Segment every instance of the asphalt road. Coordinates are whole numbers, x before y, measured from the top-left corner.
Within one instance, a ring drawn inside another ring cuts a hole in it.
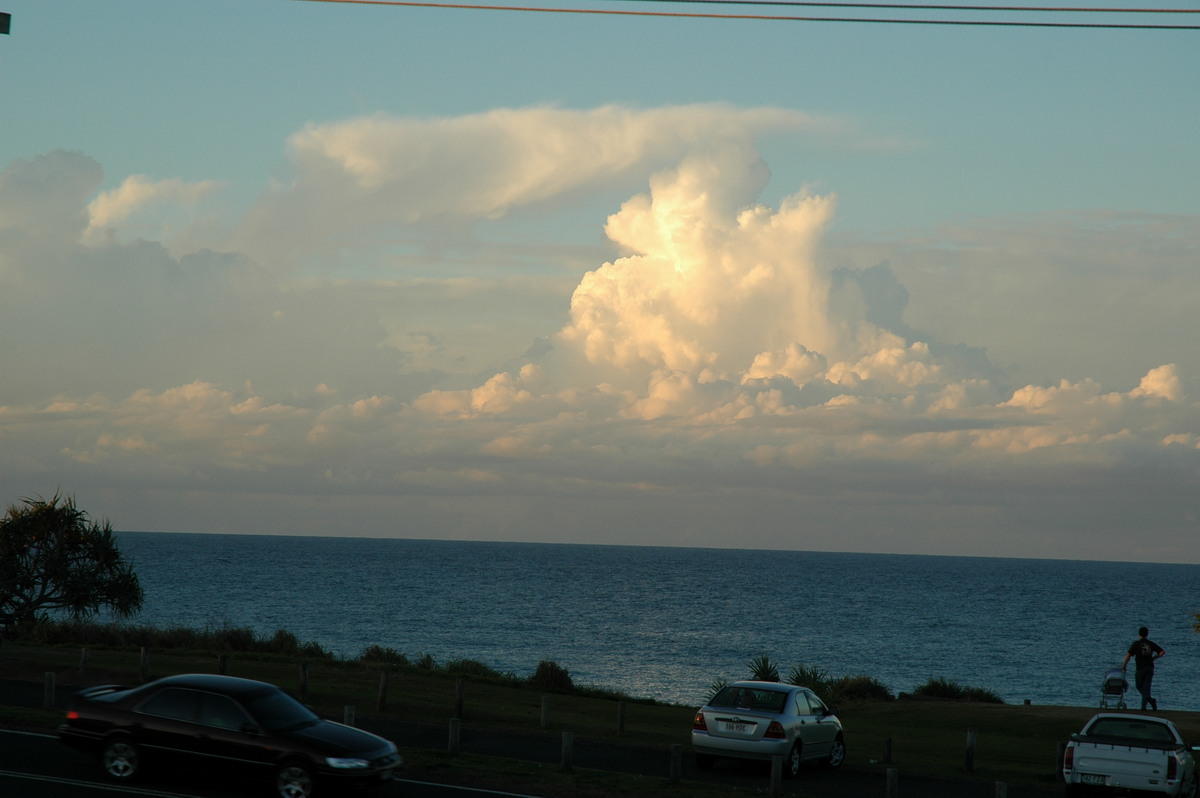
[[[270,783],[231,782],[206,773],[167,774],[150,772],[131,785],[118,785],[105,780],[94,757],[63,746],[53,735],[0,729],[0,796],[7,798],[104,798],[122,796],[138,796],[142,798],[262,798],[270,793]],[[371,798],[485,798],[501,795],[484,789],[428,783],[401,778],[370,791]]]

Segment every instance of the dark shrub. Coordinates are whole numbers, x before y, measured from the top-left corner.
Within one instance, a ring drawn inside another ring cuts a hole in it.
[[[225,626],[212,633],[212,637],[218,649],[223,651],[240,652],[246,652],[255,650],[256,638],[254,633],[251,629],[244,627],[236,628]]]
[[[929,698],[935,698],[953,700],[1003,704],[1003,700],[995,693],[984,688],[964,686],[943,677],[934,677],[914,690],[914,695]]]
[[[447,663],[444,667],[447,673],[458,676],[469,676],[495,678],[504,675],[481,662],[469,659],[462,659]]]
[[[358,658],[359,662],[374,664],[407,665],[409,661],[406,655],[392,648],[373,644],[365,648]]]
[[[272,653],[290,656],[294,656],[298,653],[299,647],[299,642],[295,634],[282,628],[276,630],[271,638],[266,641],[266,647]]]
[[[569,691],[573,690],[574,686],[568,670],[551,661],[543,660],[538,665],[534,673],[529,680],[531,685],[540,689],[545,689]]]
[[[866,702],[877,701],[888,701],[894,699],[888,687],[874,678],[860,675],[841,677],[833,680],[829,683],[825,699],[832,703],[842,703],[860,701]]]
[[[815,666],[807,666],[802,663],[799,663],[789,671],[786,682],[789,684],[806,687],[824,697],[830,692],[831,681],[828,671]]]
[[[762,653],[751,660],[747,665],[750,670],[750,679],[760,681],[779,682],[779,675],[778,666],[772,661],[766,653]]]

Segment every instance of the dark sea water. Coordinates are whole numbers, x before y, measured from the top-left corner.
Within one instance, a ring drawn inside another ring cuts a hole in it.
[[[1200,566],[1188,565],[707,549],[281,536],[120,533],[119,546],[133,562],[146,593],[146,607],[134,622],[164,626],[249,627],[266,636],[281,628],[349,658],[373,643],[441,662],[475,659],[501,671],[527,677],[544,658],[567,668],[575,682],[688,705],[700,704],[714,678],[746,678],[748,660],[766,652],[784,674],[795,664],[819,667],[834,676],[867,674],[900,693],[937,677],[992,690],[1008,702],[1088,706],[1098,704],[1103,671],[1118,664],[1141,624],[1168,653],[1158,666],[1154,689],[1162,708],[1200,710],[1200,637],[1192,629],[1192,610],[1200,608]]]

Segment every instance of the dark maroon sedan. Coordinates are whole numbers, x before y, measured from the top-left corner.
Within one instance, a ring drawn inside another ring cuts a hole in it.
[[[128,689],[115,686],[94,687],[78,692],[57,735],[66,745],[98,753],[108,776],[125,782],[139,773],[144,762],[179,767],[197,767],[238,778],[254,775],[271,779],[279,798],[308,798],[321,783],[365,787],[387,780],[402,761],[393,743],[379,736],[321,718],[276,686],[246,679],[212,675],[178,675]]]

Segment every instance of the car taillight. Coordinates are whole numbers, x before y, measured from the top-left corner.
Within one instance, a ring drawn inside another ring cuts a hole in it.
[[[769,739],[786,739],[786,734],[782,725],[777,721],[772,721],[768,727],[764,735],[764,738]]]
[[[1063,770],[1073,770],[1073,762],[1074,748],[1068,746],[1065,751],[1063,765]]]
[[[1173,754],[1168,757],[1167,778],[1168,781],[1172,781],[1178,779],[1178,760],[1177,755]]]
[[[76,720],[80,717],[78,711],[71,710],[66,713],[66,720]]]
[[[707,725],[703,713],[697,713],[694,718],[693,727],[693,731],[703,731],[707,732]]]

